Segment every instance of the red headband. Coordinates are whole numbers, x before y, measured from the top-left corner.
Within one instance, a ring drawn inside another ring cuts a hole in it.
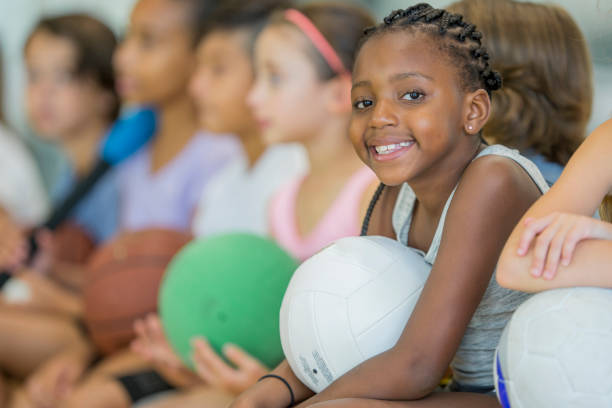
[[[309,39],[326,61],[333,71],[341,75],[351,75],[345,67],[342,61],[337,53],[328,41],[307,16],[295,9],[287,9],[284,14],[285,19],[296,25]]]

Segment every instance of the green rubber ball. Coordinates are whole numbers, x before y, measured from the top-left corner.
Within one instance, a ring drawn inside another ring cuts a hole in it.
[[[284,358],[279,335],[279,311],[285,291],[298,263],[272,240],[249,234],[239,233],[215,236],[190,243],[175,256],[169,265],[160,289],[158,307],[164,331],[172,347],[186,364],[193,369],[191,340],[196,336],[204,336],[219,355],[224,344],[229,343],[236,344],[271,368],[280,363]]]

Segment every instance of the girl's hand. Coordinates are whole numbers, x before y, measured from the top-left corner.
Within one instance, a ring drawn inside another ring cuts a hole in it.
[[[42,274],[48,274],[54,266],[56,259],[55,255],[56,251],[55,239],[53,234],[50,230],[42,229],[37,231],[35,237],[38,247],[34,257],[31,259],[30,264],[31,268]]]
[[[284,408],[290,406],[291,396],[285,384],[281,381],[275,378],[268,378],[257,382],[237,397],[230,406],[230,408]],[[275,369],[272,373],[281,377],[287,381],[290,386],[294,396],[294,406],[301,402],[306,400],[315,394],[309,389],[297,378],[286,360],[284,360]]]
[[[54,255],[55,249],[53,234],[47,230],[41,230],[36,233],[35,238],[38,245],[38,249],[33,259],[28,259],[30,255],[30,244],[26,232],[7,215],[0,212],[0,269],[3,270],[15,271],[25,266],[30,262],[30,266],[41,273],[48,273],[54,264],[55,259]]]
[[[0,211],[0,269],[5,270],[5,269],[12,270],[17,269],[24,264],[27,259],[27,243],[24,231],[5,213]]]
[[[156,364],[160,364],[175,368],[180,368],[183,364],[179,357],[173,351],[165,336],[161,322],[157,314],[150,314],[144,318],[136,320],[134,324],[134,329],[137,337],[132,341],[131,346],[132,350],[139,354],[148,361]]]
[[[268,389],[270,384],[274,386],[278,386],[280,385],[275,383],[272,381],[267,384],[263,381],[258,383],[236,397],[229,406],[228,408],[284,408],[288,406],[289,402],[279,397],[273,389]],[[287,393],[286,389],[279,389],[281,393]],[[283,388],[284,388],[284,385],[280,384]]]
[[[33,403],[35,407],[40,408],[54,407],[70,394],[75,385],[82,376],[88,364],[88,356],[77,350],[69,350],[52,358],[43,364],[28,380],[26,384],[26,391],[28,396]]]
[[[178,356],[173,350],[168,342],[163,330],[159,317],[155,314],[151,314],[146,317],[135,321],[134,326],[136,337],[131,344],[131,349],[145,359],[153,364],[168,381],[174,385],[182,387],[186,387],[197,384],[201,384],[199,377],[186,367]]]
[[[202,338],[193,339],[193,359],[197,373],[206,383],[237,395],[243,392],[256,383],[259,378],[270,371],[256,359],[237,346],[228,344],[223,347],[223,352],[229,361],[234,364],[236,368],[229,365],[214,351],[206,340]]]
[[[526,255],[533,243],[533,261],[529,272],[535,277],[542,276],[546,279],[552,279],[556,274],[559,264],[566,266],[570,264],[575,249],[578,242],[588,239],[597,239],[612,240],[612,225],[586,216],[555,212],[545,217],[537,219],[531,218],[524,219],[525,227],[520,239],[517,252],[520,257]]]

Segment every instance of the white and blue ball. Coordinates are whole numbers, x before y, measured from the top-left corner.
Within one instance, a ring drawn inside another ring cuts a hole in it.
[[[297,377],[314,392],[319,392],[345,373],[362,362],[393,347],[397,341],[412,312],[431,269],[421,254],[391,239],[373,236],[342,238],[304,262],[293,275],[283,300],[280,315],[281,342],[285,356]]]
[[[504,330],[496,352],[494,367],[495,382],[498,399],[504,408],[559,407],[612,407],[612,290],[597,288],[572,288],[546,291],[532,297],[518,308]]]

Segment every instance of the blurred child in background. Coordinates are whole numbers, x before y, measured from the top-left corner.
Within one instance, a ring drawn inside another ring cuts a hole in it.
[[[71,167],[51,192],[52,202],[56,205],[67,195],[77,179],[88,173],[94,165],[102,138],[117,115],[119,103],[115,92],[111,60],[116,44],[114,34],[99,21],[84,15],[67,15],[40,20],[28,38],[24,49],[25,63],[27,71],[26,110],[32,128],[40,137],[58,144],[69,159]],[[54,238],[44,230],[37,238],[42,249],[34,264],[40,272],[63,275],[52,259],[55,251],[77,253],[77,244],[87,248],[87,242],[96,243],[106,240],[115,233],[117,226],[118,189],[114,175],[110,173],[103,178],[75,209],[71,220],[68,224],[72,229],[75,238],[62,243],[60,229]],[[9,252],[0,262],[3,267],[14,267],[26,263],[25,236],[11,241],[4,237],[2,243],[3,248],[18,245],[20,250]],[[90,252],[86,251],[74,260],[82,262]],[[97,47],[90,47],[90,43],[96,43]]]
[[[371,196],[377,184],[374,173],[360,162],[351,147],[347,132],[351,109],[350,102],[351,71],[355,51],[363,29],[374,22],[365,10],[341,3],[321,3],[306,6],[299,10],[289,10],[276,14],[258,38],[255,51],[256,81],[248,100],[268,144],[295,142],[301,143],[307,151],[310,165],[309,174],[284,187],[274,198],[270,209],[272,234],[283,247],[300,260],[306,259],[333,241],[344,236],[359,235],[361,222]]]
[[[89,171],[96,157],[101,139],[118,112],[118,100],[115,92],[111,61],[116,42],[113,33],[98,20],[84,15],[65,15],[41,20],[34,28],[26,43],[24,51],[27,71],[26,108],[33,129],[42,137],[59,144],[70,160],[72,171],[53,192],[54,201],[61,201],[76,179]],[[0,330],[2,341],[0,353],[0,365],[5,372],[19,379],[27,376],[41,363],[62,349],[71,347],[81,341],[81,333],[74,326],[73,317],[80,313],[80,304],[73,290],[79,287],[82,279],[81,269],[56,257],[57,251],[66,252],[77,251],[79,245],[89,240],[102,241],[113,234],[116,226],[117,189],[113,175],[109,173],[81,203],[76,209],[72,221],[77,227],[69,240],[62,242],[61,231],[52,235],[45,232],[38,235],[40,250],[34,261],[35,271],[22,271],[4,287],[0,312]],[[3,247],[12,249],[3,252],[2,268],[22,266],[27,257],[25,232],[22,228],[17,235],[2,234]],[[15,305],[12,296],[20,293],[19,304]],[[15,292],[7,290],[11,285],[24,290]]]
[[[8,219],[15,221],[15,227],[28,228],[42,222],[49,210],[49,201],[42,182],[38,167],[32,155],[25,145],[13,134],[4,120],[2,103],[0,104],[0,220]],[[0,58],[0,95],[3,95],[2,78],[2,61]],[[5,233],[3,226],[0,226],[0,232]],[[9,229],[14,224],[9,222]]]
[[[212,21],[198,47],[198,64],[191,81],[191,94],[196,103],[201,126],[213,132],[235,134],[242,144],[242,153],[215,176],[203,192],[193,224],[194,235],[203,236],[221,232],[235,231],[250,232],[262,235],[269,235],[269,202],[271,197],[281,186],[306,172],[308,165],[303,149],[297,144],[264,145],[261,130],[246,103],[246,97],[254,81],[254,72],[252,57],[255,39],[265,23],[271,11],[288,3],[284,0],[271,0],[252,2],[239,0],[225,2]]]
[[[22,234],[22,230],[32,227],[42,222],[49,210],[49,201],[36,162],[28,149],[8,127],[4,120],[2,105],[0,102],[0,233],[5,236],[12,236],[6,241],[18,243]],[[6,395],[3,383],[0,377],[0,406],[4,406]],[[6,259],[8,254],[15,253],[13,248],[0,248],[0,252],[7,251],[9,252],[0,254],[0,259]],[[0,97],[2,93],[2,62],[0,58]],[[11,267],[14,265],[4,265],[4,267]]]
[[[200,131],[195,108],[188,94],[188,82],[195,65],[194,47],[200,35],[204,21],[217,3],[192,0],[140,0],[133,10],[127,36],[114,56],[114,65],[117,76],[117,90],[124,104],[153,106],[158,113],[158,129],[151,142],[122,164],[116,171],[119,187],[118,222],[121,230],[135,230],[157,227],[188,231],[196,204],[207,181],[237,153],[238,145],[234,139]],[[78,344],[38,364],[37,371],[29,377],[24,392],[19,393],[14,402],[17,406],[55,406],[63,403],[78,406],[92,406],[93,402],[85,402],[82,398],[102,404],[109,402],[110,406],[115,406],[113,392],[91,393],[71,393],[85,374],[86,369],[95,356],[95,349],[88,340],[79,335]],[[128,353],[112,357],[93,370],[91,379],[120,367],[144,364]],[[70,394],[75,400],[65,400]],[[72,330],[79,327],[73,323]]]
[[[201,131],[196,109],[188,91],[188,83],[196,65],[196,54],[194,50],[201,34],[202,20],[217,2],[210,0],[199,3],[195,0],[142,0],[137,2],[132,13],[128,33],[115,55],[114,61],[117,77],[117,89],[124,104],[151,105],[158,111],[158,131],[151,143],[121,165],[120,178],[121,205],[120,212],[121,229],[131,230],[158,227],[189,231],[196,207],[205,186],[212,176],[238,154],[240,147],[235,139]]]
[[[361,164],[352,151],[346,134],[350,109],[348,97],[352,57],[362,30],[374,22],[363,9],[336,3],[323,3],[305,7],[303,12],[309,15],[323,33],[320,38],[298,20],[290,20],[297,10],[292,10],[286,19],[286,11],[278,11],[257,39],[255,62],[257,75],[254,89],[248,100],[259,123],[264,140],[272,146],[287,142],[303,143],[309,156],[310,173],[286,184],[274,197],[269,210],[270,234],[296,257],[304,259],[336,239],[348,235],[358,235],[362,217],[375,184],[372,172]],[[153,406],[198,406],[204,403],[220,406],[252,384],[270,369],[236,346],[226,347],[226,356],[235,366],[229,366],[201,339],[195,342],[194,359],[200,379],[205,385],[186,396],[171,397]],[[182,364],[169,348],[158,318],[150,317],[137,324],[138,339],[133,346],[156,363],[164,373],[181,371]],[[249,15],[249,6],[244,2],[240,9],[225,9],[227,25],[211,29],[201,44],[202,50],[212,50],[215,45],[226,50],[237,49],[235,43],[221,43],[221,39],[232,34],[238,38],[253,39],[262,27],[260,23],[252,25],[249,31],[232,30],[231,20],[239,21]],[[333,53],[320,54],[321,38]],[[215,66],[220,54],[212,54],[208,63]],[[245,51],[243,42],[241,60],[247,62],[249,47]],[[303,232],[296,229],[300,220]],[[339,174],[331,178],[334,170]],[[283,42],[288,35],[291,40]]]
[[[550,185],[556,181],[570,157],[584,139],[592,108],[593,86],[591,59],[585,39],[579,27],[566,10],[559,6],[509,0],[464,0],[448,6],[449,11],[461,14],[479,27],[483,33],[493,69],[498,70],[504,79],[504,87],[493,95],[491,118],[482,132],[486,140],[518,149],[536,164]]]

